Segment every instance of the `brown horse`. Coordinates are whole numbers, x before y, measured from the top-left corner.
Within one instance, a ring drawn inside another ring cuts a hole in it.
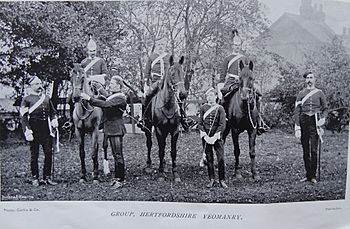
[[[74,67],[71,72],[71,81],[73,88],[73,92],[72,96],[74,103],[73,120],[75,128],[75,133],[79,141],[79,146],[81,165],[81,174],[79,182],[81,183],[86,181],[86,168],[85,161],[84,138],[86,133],[92,134],[91,135],[93,150],[92,154],[93,166],[93,183],[98,183],[98,145],[99,127],[102,117],[102,112],[101,108],[94,107],[88,103],[88,101],[79,99],[82,92],[91,95],[93,94],[90,87],[89,82],[86,77],[84,70],[80,64],[74,64]]]
[[[161,84],[162,84],[161,89],[152,100],[150,105],[148,105],[146,109],[151,109],[151,118],[145,119],[146,127],[151,130],[153,125],[154,126],[158,143],[159,151],[159,181],[163,181],[165,179],[164,172],[164,165],[165,161],[164,159],[165,153],[166,139],[169,133],[171,138],[171,147],[172,169],[173,176],[175,181],[180,182],[181,180],[177,170],[176,160],[177,154],[177,141],[179,136],[180,114],[178,103],[186,98],[187,94],[184,87],[184,72],[182,66],[184,60],[183,56],[178,63],[174,63],[172,55],[169,60],[171,66],[167,69]],[[152,164],[151,159],[152,135],[151,131],[145,131],[148,153],[147,164],[149,170]]]
[[[239,137],[240,133],[246,130],[248,132],[249,144],[249,153],[251,161],[251,170],[253,179],[260,180],[260,177],[257,171],[255,158],[256,156],[255,148],[255,144],[257,133],[258,116],[259,116],[258,110],[256,104],[257,94],[254,88],[253,62],[245,58],[239,62],[240,72],[240,85],[238,90],[231,98],[228,103],[227,112],[226,116],[228,120],[224,134],[223,138],[225,140],[230,130],[231,132],[234,148],[235,164],[235,174],[236,178],[242,178],[240,171],[239,155],[240,157]]]

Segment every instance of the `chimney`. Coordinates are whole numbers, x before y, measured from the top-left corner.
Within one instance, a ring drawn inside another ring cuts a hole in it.
[[[323,4],[320,4],[319,7],[319,12],[323,12]]]

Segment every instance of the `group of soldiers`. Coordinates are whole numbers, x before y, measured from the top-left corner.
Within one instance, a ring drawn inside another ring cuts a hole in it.
[[[225,115],[226,103],[239,86],[239,60],[243,57],[242,50],[242,40],[237,30],[232,30],[232,47],[231,54],[225,58],[221,67],[219,82],[216,89],[210,89],[206,92],[207,102],[201,107],[199,124],[200,134],[205,149],[209,176],[210,180],[209,187],[214,186],[213,148],[217,151],[219,170],[219,182],[222,187],[227,187],[224,181],[223,144],[221,138],[225,124]],[[115,179],[112,184],[120,188],[125,180],[125,168],[122,150],[122,140],[125,133],[125,128],[122,117],[126,104],[126,97],[121,91],[124,80],[119,76],[113,75],[110,81],[109,94],[105,93],[104,84],[108,73],[106,63],[103,59],[96,56],[97,46],[91,36],[87,46],[88,57],[82,61],[81,65],[90,81],[94,82],[93,91],[101,91],[105,98],[94,98],[90,95],[82,93],[81,98],[90,101],[91,105],[102,107],[104,111],[104,130],[110,141],[113,155],[117,158],[116,163]],[[57,114],[50,99],[44,92],[41,80],[37,77],[33,77],[30,82],[31,92],[23,99],[20,112],[22,119],[22,126],[26,140],[30,142],[32,186],[40,186],[39,177],[38,162],[39,146],[42,145],[45,154],[43,178],[42,183],[50,185],[56,185],[51,176],[52,158],[52,139],[54,129],[58,127]],[[309,73],[305,77],[307,81],[308,87],[297,96],[296,116],[296,134],[298,138],[300,129],[306,170],[306,180],[314,182],[315,174],[315,150],[317,153],[317,145],[316,140],[321,135],[317,132],[323,124],[314,118],[321,112],[323,118],[326,105],[323,92],[318,89],[315,93],[313,73]],[[160,81],[169,65],[169,55],[162,46],[158,51],[151,54],[146,64],[145,77],[149,84],[145,85],[145,98],[144,102],[145,110],[144,118],[150,118],[147,107],[153,97],[160,90]],[[262,120],[258,120],[258,134],[265,132],[269,129]],[[145,120],[142,118],[137,125],[143,129]],[[260,111],[260,98],[261,94],[257,92],[260,96],[256,100]],[[182,118],[186,120],[186,115],[183,110]],[[221,101],[221,105],[215,103],[217,99]],[[313,85],[309,86],[309,82],[313,82]],[[71,108],[71,118],[73,110]],[[185,121],[181,123],[189,123]]]

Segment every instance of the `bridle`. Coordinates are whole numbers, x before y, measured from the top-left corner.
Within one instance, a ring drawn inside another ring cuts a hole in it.
[[[250,123],[254,130],[255,129],[256,129],[258,124],[256,122],[254,126],[254,122],[252,116],[252,111],[257,105],[256,103],[257,95],[256,90],[252,87],[242,86],[244,87],[239,87],[239,91],[238,92],[240,96],[241,94],[241,88],[246,91],[248,92],[247,105],[247,111]],[[254,103],[253,108],[253,109],[251,109],[251,105],[249,105],[253,102]]]
[[[76,110],[75,112],[78,118],[78,119],[83,120],[87,119],[92,113],[93,112],[95,107],[91,105],[89,105],[93,108],[89,109],[84,103],[83,100],[80,99],[79,104],[81,105],[82,109],[86,111],[87,113],[87,115],[83,116],[79,116],[78,112]],[[82,78],[80,82],[80,86],[76,86],[75,84],[75,80],[73,83],[73,90],[79,90],[79,95],[84,89],[84,85],[86,77],[85,73],[82,77],[81,75]],[[99,90],[98,91],[99,93]]]

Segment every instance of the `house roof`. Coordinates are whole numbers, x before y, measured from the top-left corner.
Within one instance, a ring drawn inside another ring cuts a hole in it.
[[[270,30],[272,32],[277,29],[280,24],[285,20],[289,20],[295,23],[292,23],[298,25],[303,29],[303,30],[311,35],[316,40],[323,43],[328,43],[333,39],[336,34],[335,33],[328,25],[323,22],[316,21],[303,18],[302,16],[290,13],[284,13],[276,22],[271,25]],[[287,30],[289,29],[287,28],[283,28]]]

